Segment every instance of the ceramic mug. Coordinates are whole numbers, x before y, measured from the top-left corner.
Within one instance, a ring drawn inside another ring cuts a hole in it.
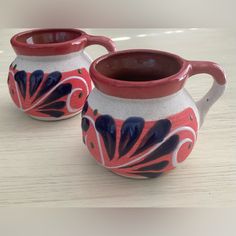
[[[176,55],[166,52],[151,50],[127,50],[113,53],[103,56],[94,61],[90,68],[90,74],[95,86],[88,98],[82,112],[82,120],[83,140],[92,155],[98,163],[117,174],[133,178],[152,178],[172,169],[185,160],[192,150],[197,138],[198,131],[208,110],[224,91],[226,82],[224,73],[220,66],[212,62],[202,61],[188,61]],[[184,88],[185,83],[189,77],[202,73],[210,74],[214,80],[212,87],[200,101],[195,102]]]
[[[11,42],[12,46],[16,53],[17,57],[10,66],[8,80],[9,92],[14,102],[18,108],[34,118],[42,120],[59,120],[71,117],[79,113],[83,107],[84,103],[92,88],[92,83],[88,72],[91,61],[90,57],[84,52],[85,47],[95,44],[103,45],[109,52],[115,51],[115,46],[111,39],[101,36],[91,36],[80,30],[76,29],[41,29],[39,30],[33,30],[20,33],[12,37]]]

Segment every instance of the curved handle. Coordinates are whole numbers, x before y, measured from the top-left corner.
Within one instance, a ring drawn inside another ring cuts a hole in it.
[[[112,52],[116,51],[116,47],[113,41],[109,38],[102,36],[95,36],[86,34],[85,36],[87,40],[86,47],[91,45],[95,45],[97,44],[103,46],[107,49],[108,52]]]
[[[203,98],[196,102],[200,117],[200,126],[202,125],[205,117],[207,113],[210,108],[219,98],[223,93],[225,89],[226,79],[225,73],[224,72],[222,68],[217,64],[212,62],[202,61],[188,61],[191,66],[190,72],[190,76],[192,76],[198,74],[204,73],[208,74],[212,76],[214,80],[212,87],[210,89]]]

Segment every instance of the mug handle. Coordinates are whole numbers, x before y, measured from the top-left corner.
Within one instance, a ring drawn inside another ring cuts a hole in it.
[[[102,46],[106,48],[108,52],[114,52],[116,51],[116,47],[114,42],[109,38],[102,36],[96,36],[85,34],[85,37],[87,41],[86,42],[86,47],[92,45],[97,45],[97,44]]]
[[[198,109],[200,118],[200,126],[202,125],[205,117],[207,113],[210,108],[219,98],[223,93],[225,89],[226,79],[225,73],[224,72],[222,68],[217,64],[213,62],[203,61],[187,61],[190,65],[190,72],[189,76],[192,76],[197,74],[201,74],[203,73],[211,75],[214,80],[212,86],[202,99],[196,102],[196,105]]]

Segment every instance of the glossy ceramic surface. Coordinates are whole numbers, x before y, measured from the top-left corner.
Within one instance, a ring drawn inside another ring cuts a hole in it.
[[[212,104],[220,97],[224,90],[225,76],[222,70],[217,64],[210,62],[204,62],[188,61],[178,56],[165,52],[150,50],[127,50],[109,54],[99,58],[93,62],[90,68],[91,77],[96,87],[89,96],[82,113],[82,119],[83,139],[90,152],[99,164],[120,175],[133,178],[152,178],[172,169],[185,160],[192,150],[197,138],[197,134],[206,113]],[[188,78],[197,73],[209,73],[214,79],[213,86],[203,99],[196,103],[184,88],[184,84]]]
[[[41,30],[35,30],[19,33],[12,37],[11,43],[17,55],[17,57],[10,66],[8,80],[9,92],[14,102],[19,109],[34,118],[42,120],[57,120],[69,118],[79,113],[83,106],[86,98],[89,94],[92,88],[92,83],[88,71],[91,61],[90,57],[84,52],[85,47],[95,44],[99,44],[103,46],[110,52],[115,51],[115,46],[111,40],[102,36],[91,36],[80,30],[74,29],[45,29]]]
[[[1,66],[0,75],[0,140],[0,177],[0,201],[2,206],[63,207],[202,207],[236,207],[236,151],[235,147],[236,139],[236,92],[236,66],[236,29],[139,29],[85,29],[88,34],[109,36],[116,44],[118,49],[141,48],[149,48],[171,52],[188,59],[217,61],[225,70],[227,77],[226,92],[209,111],[200,131],[193,150],[186,160],[180,164],[174,169],[163,174],[156,179],[139,181],[120,177],[102,166],[98,165],[82,141],[81,116],[61,122],[47,123],[38,122],[25,116],[22,112],[16,110],[8,91],[7,84],[8,67],[14,58],[14,51],[9,45],[9,38],[13,35],[26,29],[7,28],[9,29],[0,29],[0,62]],[[114,100],[103,100],[107,97],[98,90],[90,95],[88,102],[91,107],[98,110],[99,114],[111,114],[124,120],[133,115],[127,102],[121,99],[112,112],[108,104]],[[211,86],[213,80],[207,74],[195,75],[186,81],[184,87],[197,102]],[[105,48],[97,46],[86,48],[87,53],[94,59],[105,53]],[[147,120],[152,119],[154,107],[150,101],[145,107],[145,98],[140,101]],[[157,114],[162,116],[165,104],[163,99],[163,106],[159,106]],[[125,110],[122,117],[118,114],[119,104]],[[100,99],[105,98],[98,104],[94,99]],[[106,102],[107,106],[102,106],[102,101]],[[131,105],[136,108],[137,103]],[[135,115],[140,116],[141,111]]]

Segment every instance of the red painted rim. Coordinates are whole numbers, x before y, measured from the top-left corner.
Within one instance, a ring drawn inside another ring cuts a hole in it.
[[[86,33],[80,30],[76,29],[69,29],[60,28],[56,29],[39,29],[22,32],[15,35],[11,38],[11,44],[15,51],[17,55],[38,56],[61,55],[70,53],[75,52],[84,48],[87,42]],[[61,42],[39,43],[30,43],[26,41],[32,38],[40,38],[46,37],[45,38],[50,36],[56,38],[56,34],[61,34],[63,33],[63,37],[67,37],[68,38]]]
[[[186,80],[189,76],[189,72],[191,68],[189,62],[178,56],[170,53],[156,50],[142,49],[134,49],[130,50],[126,50],[110,53],[100,57],[93,62],[90,67],[90,75],[94,83],[95,87],[104,93],[112,96],[124,98],[139,99],[145,99],[162,97],[167,96],[176,92],[180,90],[183,86]],[[178,72],[169,76],[158,80],[136,81],[119,80],[108,77],[103,74],[97,69],[97,65],[108,58],[114,57],[114,58],[125,54],[129,55],[133,53],[139,53],[159,55],[164,55],[169,57],[181,65]]]

